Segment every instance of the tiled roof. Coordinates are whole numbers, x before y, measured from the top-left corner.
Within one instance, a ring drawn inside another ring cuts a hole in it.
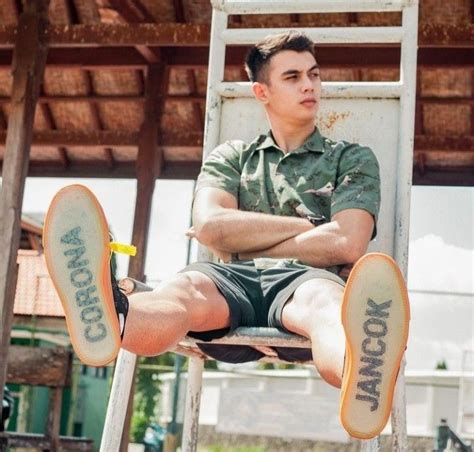
[[[36,315],[41,316],[64,317],[64,312],[58,296],[57,295],[47,271],[44,255],[34,250],[18,250],[18,257],[19,269],[14,308],[14,314],[19,315]]]

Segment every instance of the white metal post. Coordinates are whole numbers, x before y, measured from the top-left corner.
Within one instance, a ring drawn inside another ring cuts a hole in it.
[[[221,113],[221,98],[217,90],[218,86],[224,80],[225,56],[226,45],[222,38],[222,34],[227,27],[227,14],[221,11],[213,9],[212,18],[209,56],[208,77],[205,124],[203,148],[203,160],[207,157],[212,150],[219,144],[220,125]]]
[[[404,33],[401,45],[400,80],[403,86],[400,101],[399,145],[395,213],[394,256],[405,278],[407,277],[410,209],[410,197],[412,181],[416,87],[417,50],[418,28],[418,0],[413,0],[408,7],[403,9],[402,18],[402,25]],[[400,368],[395,391],[391,417],[392,427],[392,449],[396,452],[404,452],[408,450],[407,439],[405,383],[404,374],[405,358],[403,358]]]
[[[380,438],[378,435],[377,437],[371,440],[361,440],[361,446],[360,448],[361,452],[377,452],[380,450],[381,446],[380,442]]]
[[[209,54],[208,77],[206,97],[205,125],[204,129],[203,152],[203,162],[212,150],[219,144],[220,136],[221,106],[221,97],[218,91],[218,87],[224,78],[225,60],[225,53],[226,45],[222,38],[222,33],[226,30],[228,17],[226,13],[213,8],[212,16]],[[199,244],[197,261],[213,261],[212,253],[205,247]]]
[[[185,408],[183,431],[182,448],[182,452],[195,452],[197,449],[199,417],[202,383],[202,377],[204,366],[204,359],[197,357],[189,358],[188,375]]]
[[[121,349],[118,356],[115,368],[112,387],[108,405],[105,423],[100,448],[100,452],[115,452],[119,450],[123,427],[126,414],[131,386],[134,373],[136,359],[136,355],[125,350]]]

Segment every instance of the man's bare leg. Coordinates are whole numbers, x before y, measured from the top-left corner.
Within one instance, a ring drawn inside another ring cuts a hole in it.
[[[122,343],[122,347],[138,355],[153,356],[163,353],[171,349],[190,331],[204,331],[224,328],[230,326],[230,314],[228,306],[224,298],[210,278],[196,270],[184,273],[179,273],[153,292],[138,293],[129,297],[129,309]]]
[[[302,283],[297,289],[290,300],[285,306],[282,313],[282,322],[284,327],[290,331],[301,335],[310,339],[312,344],[312,351],[315,365],[322,378],[330,384],[339,388],[341,383],[345,349],[345,337],[341,321],[341,307],[344,288],[338,283],[323,279],[314,279]]]

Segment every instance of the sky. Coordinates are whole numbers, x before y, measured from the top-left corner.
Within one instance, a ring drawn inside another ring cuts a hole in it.
[[[474,349],[473,329],[474,317],[474,187],[439,187],[417,186],[412,188],[408,282],[411,305],[410,337],[406,355],[407,359],[407,369],[434,369],[438,361],[445,360],[450,370],[461,369],[462,351],[465,347]],[[186,264],[188,242],[185,233],[190,221],[190,209],[194,181],[157,181],[153,202],[146,267],[145,272],[150,283],[169,278]],[[83,183],[93,190],[103,207],[117,241],[129,242],[131,238],[136,190],[135,180],[95,179],[27,178],[23,208],[23,212],[45,212],[56,191],[67,184]],[[128,256],[118,256],[119,276],[125,276],[128,264]]]

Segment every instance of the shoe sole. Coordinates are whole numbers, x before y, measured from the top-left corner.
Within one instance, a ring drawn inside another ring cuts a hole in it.
[[[370,253],[361,258],[356,264],[349,277],[344,293],[342,308],[342,322],[346,337],[346,354],[341,392],[340,413],[341,423],[351,436],[361,439],[369,439],[378,435],[384,428],[390,415],[397,376],[408,338],[410,314],[407,290],[403,277],[395,261],[389,256],[378,253]]]
[[[53,199],[46,215],[43,237],[46,264],[51,278],[63,306],[70,338],[75,352],[83,363],[93,366],[104,366],[117,356],[121,343],[118,321],[111,287],[109,233],[108,225],[101,206],[91,191],[82,185],[70,185],[60,190]]]

